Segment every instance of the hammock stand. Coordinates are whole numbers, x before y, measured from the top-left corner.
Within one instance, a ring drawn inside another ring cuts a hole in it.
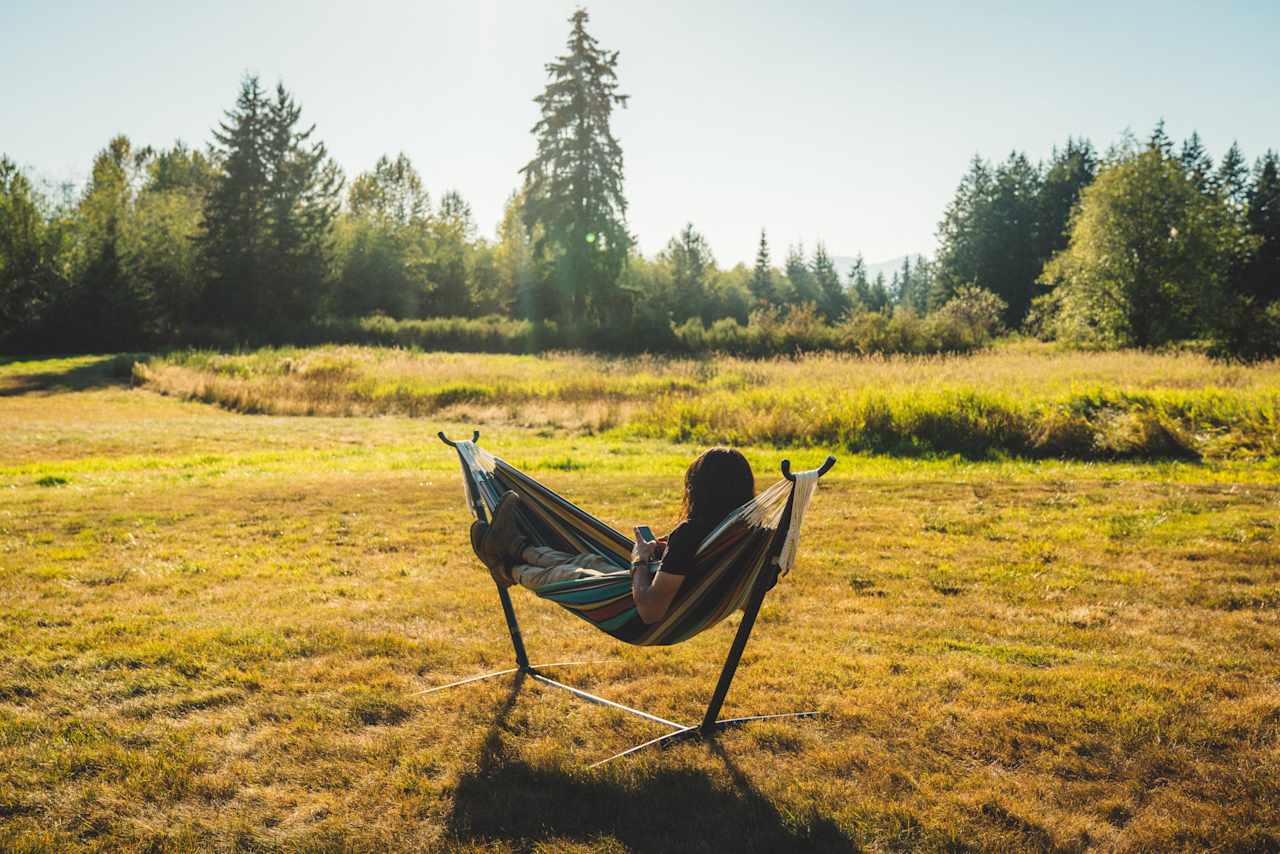
[[[817,717],[816,710],[721,719],[719,715],[766,594],[777,580],[776,562],[790,527],[794,495],[794,488],[786,502],[777,530],[771,541],[769,559],[772,572],[760,573],[743,610],[743,615],[713,693],[700,723],[692,725],[681,724],[596,695],[546,676],[541,669],[593,663],[589,661],[572,661],[530,664],[508,588],[495,584],[515,654],[515,667],[474,676],[418,692],[423,695],[479,681],[515,673],[526,675],[538,682],[565,690],[582,700],[606,706],[669,727],[672,731],[634,746],[589,766],[593,768],[650,747],[662,748],[693,738],[711,738],[724,729],[762,720]],[[464,461],[462,468],[472,511],[478,520],[487,521],[486,508],[472,480],[472,475]],[[814,473],[818,479],[834,466],[837,458],[830,455]],[[791,472],[789,460],[783,460],[780,467],[783,477],[794,484],[798,475]],[[457,450],[460,442],[451,440],[441,431],[436,435],[447,445]],[[475,429],[470,444],[478,443],[480,432]]]

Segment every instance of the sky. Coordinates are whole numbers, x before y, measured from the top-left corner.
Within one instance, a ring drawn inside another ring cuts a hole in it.
[[[937,221],[973,155],[999,160],[1017,148],[1039,161],[1070,135],[1087,136],[1103,149],[1128,129],[1144,139],[1162,116],[1175,141],[1197,129],[1216,158],[1236,139],[1250,160],[1280,145],[1280,4],[1272,0],[1213,4],[1124,2],[1012,3],[669,0],[591,0],[589,29],[605,48],[621,51],[617,74],[630,103],[612,122],[625,155],[628,222],[646,255],[656,252],[688,221],[706,235],[722,267],[752,260],[763,227],[778,261],[792,243],[823,241],[834,256],[862,253],[869,262],[934,250]],[[370,169],[380,154],[407,152],[434,195],[457,188],[471,204],[482,234],[491,234],[534,149],[533,126],[547,62],[563,51],[574,3],[557,0],[432,0],[185,3],[0,0],[0,151],[45,180],[83,182],[94,154],[116,133],[126,133],[137,145],[206,144],[246,72],[286,85],[348,176]]]

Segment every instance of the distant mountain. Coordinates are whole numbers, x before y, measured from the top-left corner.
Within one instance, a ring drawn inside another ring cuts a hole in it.
[[[905,258],[909,257],[914,261],[918,253],[909,254],[874,263],[866,263],[867,275],[869,280],[874,280],[877,274],[882,272],[887,283],[891,280],[894,272],[900,269]],[[848,276],[849,271],[855,260],[855,256],[833,256],[832,259],[837,270],[843,278]]]

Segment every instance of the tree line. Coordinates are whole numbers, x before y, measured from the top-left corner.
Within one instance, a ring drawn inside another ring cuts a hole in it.
[[[0,156],[0,348],[7,352],[137,350],[210,343],[222,346],[378,335],[414,341],[394,328],[434,318],[492,318],[492,330],[520,319],[522,346],[583,346],[607,349],[768,351],[772,347],[833,346],[857,350],[938,351],[978,347],[1001,327],[1086,346],[1154,346],[1190,338],[1211,339],[1222,353],[1262,357],[1280,349],[1280,178],[1274,151],[1250,166],[1235,144],[1215,164],[1195,134],[1175,149],[1161,123],[1143,144],[1127,136],[1101,156],[1087,139],[1069,139],[1041,164],[1016,151],[997,165],[975,157],[939,222],[936,258],[908,257],[890,277],[870,277],[862,259],[839,271],[824,243],[788,246],[778,257],[762,229],[754,264],[720,267],[705,237],[690,222],[653,257],[641,256],[627,227],[622,148],[609,127],[612,112],[628,104],[616,78],[617,52],[603,49],[587,31],[587,12],[573,14],[565,54],[551,62],[533,133],[534,151],[492,237],[479,234],[468,202],[454,189],[433,196],[406,154],[387,155],[347,181],[283,84],[270,91],[249,75],[206,147],[151,148],[118,135],[95,158],[85,188],[58,194],[39,189],[12,161]]]
[[[1234,142],[1215,164],[1196,132],[1178,146],[1168,137],[1162,120],[1144,142],[1128,134],[1100,157],[1089,141],[1070,139],[1042,165],[1015,151],[997,165],[975,157],[939,223],[939,247],[926,307],[941,304],[962,285],[978,286],[998,295],[1007,305],[1002,319],[1007,327],[1082,346],[1157,346],[1193,339],[1209,340],[1222,354],[1252,357],[1280,354],[1280,156],[1269,150],[1251,165]]]

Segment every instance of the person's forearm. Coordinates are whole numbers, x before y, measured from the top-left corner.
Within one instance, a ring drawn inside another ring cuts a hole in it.
[[[645,563],[633,564],[632,571],[632,584],[633,598],[638,600],[648,592],[653,582],[654,575],[649,570],[649,565]]]
[[[649,622],[650,604],[654,574],[650,573],[648,564],[633,565],[632,578],[632,597],[642,621]]]

